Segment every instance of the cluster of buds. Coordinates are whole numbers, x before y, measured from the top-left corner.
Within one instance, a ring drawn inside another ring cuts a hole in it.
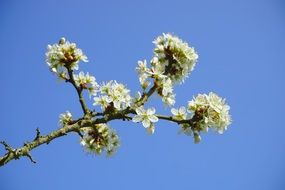
[[[94,101],[93,105],[100,105],[102,109],[102,110],[107,111],[119,110],[123,110],[130,106],[132,102],[132,99],[130,95],[130,90],[126,88],[123,84],[118,83],[115,81],[110,81],[106,84],[101,85],[100,89],[99,90],[100,94],[98,97],[94,97]]]
[[[78,65],[79,61],[88,62],[87,56],[83,53],[81,49],[77,48],[75,43],[69,43],[71,42],[65,40],[65,38],[61,38],[61,39],[58,44],[48,45],[47,49],[46,58],[46,62],[52,71],[56,73],[63,79],[66,75],[66,68],[70,69],[71,70],[78,70]]]
[[[88,152],[98,154],[98,155],[105,151],[109,156],[113,154],[117,149],[119,147],[120,143],[118,136],[115,132],[115,131],[111,129],[106,125],[108,124],[97,124],[92,127],[88,127],[83,130],[84,134],[81,140],[81,144],[85,149]]]
[[[173,105],[175,102],[175,95],[173,92],[173,85],[178,82],[183,82],[193,69],[197,61],[198,56],[194,49],[188,46],[188,44],[184,42],[177,37],[169,34],[164,34],[158,37],[154,42],[155,46],[153,59],[151,61],[151,68],[148,68],[146,60],[138,62],[138,66],[136,69],[138,73],[140,82],[143,89],[146,89],[150,83],[149,79],[153,77],[154,83],[157,87],[157,92],[162,98],[163,102],[167,105]]]

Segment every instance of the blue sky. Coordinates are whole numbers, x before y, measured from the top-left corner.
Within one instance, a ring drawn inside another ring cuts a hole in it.
[[[139,59],[152,59],[153,39],[164,32],[174,33],[195,47],[199,55],[199,61],[194,71],[184,84],[176,87],[176,106],[186,105],[193,95],[213,91],[226,98],[231,108],[233,123],[222,136],[212,132],[202,135],[202,142],[197,145],[193,143],[193,139],[183,135],[178,135],[178,126],[161,120],[157,126],[155,134],[150,137],[140,124],[114,121],[109,124],[119,133],[122,144],[116,155],[110,158],[87,155],[79,144],[79,137],[72,134],[35,149],[32,154],[39,163],[33,164],[25,158],[11,162],[0,170],[0,190],[37,189],[45,190],[56,189],[159,189],[202,190],[206,189],[233,190],[283,190],[285,186],[284,178],[285,174],[285,127],[283,122],[285,102],[284,70],[285,16],[285,3],[280,0],[242,0],[190,1],[184,0],[168,1],[97,1],[85,0],[15,1],[1,0],[0,5],[0,25],[1,87],[0,110],[1,116],[0,139],[5,140],[15,147],[22,145],[25,140],[34,139],[36,126],[45,134],[58,128],[58,115],[68,109],[77,117],[82,115],[75,91],[68,84],[57,82],[55,77],[50,73],[44,61],[47,44],[55,43],[62,36],[78,44],[88,56],[90,63],[81,65],[82,70],[94,74],[98,82],[106,81],[114,79],[127,85],[133,95],[139,88],[139,83],[134,69]],[[164,107],[158,97],[153,97],[147,105],[156,107],[160,113],[170,114],[170,109]],[[4,155],[4,149],[0,148],[0,153]]]

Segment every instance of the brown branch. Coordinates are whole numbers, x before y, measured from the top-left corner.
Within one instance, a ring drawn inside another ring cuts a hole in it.
[[[81,118],[72,122],[68,125],[67,125],[44,136],[41,136],[40,133],[39,129],[36,130],[36,136],[33,141],[25,143],[24,146],[15,149],[13,148],[5,142],[3,141],[0,142],[5,148],[7,152],[4,156],[0,157],[0,166],[2,166],[6,164],[12,160],[19,159],[19,158],[24,156],[29,158],[31,162],[36,163],[32,157],[30,153],[30,151],[38,147],[43,144],[49,144],[49,143],[57,138],[67,135],[69,133],[74,132],[78,134],[78,135],[82,137],[82,133],[81,135],[80,130],[81,129],[92,126],[96,124],[102,123],[106,123],[112,120],[118,119],[125,120],[129,120],[132,118],[128,116],[127,116],[124,110],[113,114],[109,114],[105,115],[104,114],[100,114],[98,115],[104,115],[104,117],[98,118],[94,120],[88,114],[83,117],[85,118]]]
[[[35,162],[30,153],[31,150],[43,144],[48,144],[53,140],[57,138],[65,135],[70,132],[75,131],[79,128],[79,123],[81,122],[76,122],[76,123],[69,125],[67,125],[57,130],[52,132],[49,134],[44,136],[40,136],[39,130],[37,130],[37,134],[35,139],[32,141],[24,144],[24,146],[14,149],[8,145],[6,144],[8,143],[2,142],[3,146],[4,145],[7,152],[3,157],[0,157],[0,166],[2,166],[6,164],[10,161],[14,159],[18,159],[23,156],[25,156],[29,158],[34,164]]]
[[[136,106],[139,107],[143,105],[144,105],[144,104],[152,94],[156,91],[157,87],[157,86],[155,83],[149,90],[148,92],[144,93],[143,94],[141,98],[137,101]]]
[[[73,71],[74,70],[72,70],[67,67],[68,75],[69,75],[69,79],[68,79],[65,81],[71,83],[76,90],[78,95],[80,104],[82,109],[84,113],[84,115],[88,114],[90,111],[87,106],[83,97],[82,92],[82,88],[76,85],[74,78]]]
[[[183,120],[175,119],[174,117],[170,116],[156,115],[159,119],[170,121],[174,122],[178,124],[186,124],[193,125],[193,123],[192,119]]]

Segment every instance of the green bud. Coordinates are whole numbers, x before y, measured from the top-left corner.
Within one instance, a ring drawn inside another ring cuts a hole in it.
[[[199,133],[195,132],[194,135],[194,143],[197,144],[201,141],[201,135],[200,137]]]

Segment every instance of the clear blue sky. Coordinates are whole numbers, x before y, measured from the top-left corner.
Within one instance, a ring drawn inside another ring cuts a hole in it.
[[[58,115],[68,109],[76,116],[80,116],[81,112],[75,91],[67,84],[57,82],[55,77],[50,73],[44,61],[47,44],[56,42],[63,36],[77,43],[84,51],[90,60],[89,64],[81,64],[83,70],[88,71],[95,75],[98,82],[114,79],[125,84],[134,92],[139,89],[139,83],[134,69],[139,59],[151,59],[153,47],[152,40],[164,32],[172,32],[188,42],[199,52],[199,61],[194,71],[185,84],[176,87],[177,101],[176,106],[185,105],[195,94],[213,91],[226,98],[231,107],[233,123],[223,136],[211,132],[203,135],[201,144],[195,145],[192,138],[177,134],[178,126],[164,121],[159,123],[153,136],[148,135],[141,125],[127,122],[112,122],[111,126],[115,128],[121,137],[122,144],[116,155],[111,158],[91,156],[86,154],[80,145],[78,136],[70,135],[54,141],[48,146],[44,145],[31,152],[38,163],[35,165],[25,158],[11,162],[0,170],[0,190],[39,189],[43,190],[58,189],[106,189],[141,190],[145,189],[214,190],[285,190],[285,127],[283,122],[285,102],[284,46],[285,42],[285,3],[281,0],[222,0],[128,1],[55,0],[45,1],[0,0],[0,54],[1,58],[0,139],[5,140],[15,147],[21,146],[23,142],[34,138],[36,126],[45,134],[58,128]],[[157,105],[159,112],[166,114],[171,112],[163,107],[159,98],[153,97],[148,105]],[[4,150],[1,146],[0,153],[4,155]]]

